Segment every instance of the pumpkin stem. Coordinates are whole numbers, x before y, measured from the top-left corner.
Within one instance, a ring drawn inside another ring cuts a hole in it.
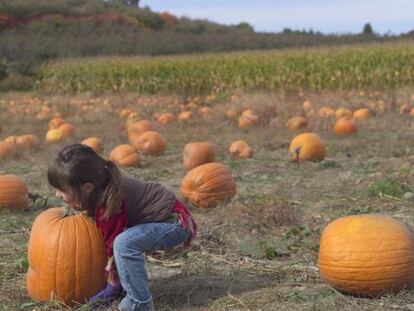
[[[68,205],[67,204],[64,208],[64,217],[68,217],[69,216],[74,215],[76,214],[75,210],[71,209],[72,208]]]

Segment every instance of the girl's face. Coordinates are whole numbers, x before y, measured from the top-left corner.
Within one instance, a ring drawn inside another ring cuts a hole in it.
[[[79,208],[79,205],[73,193],[69,192],[64,192],[58,189],[56,189],[56,196],[64,201],[68,206],[72,208],[77,209]]]
[[[80,208],[80,204],[79,197],[77,200],[75,193],[76,192],[69,189],[64,191],[57,189],[56,190],[56,196],[64,201],[69,207],[77,210],[81,210]],[[86,183],[81,186],[80,191],[80,197],[81,199],[86,198],[89,196],[92,191],[93,191],[94,187],[91,183]]]

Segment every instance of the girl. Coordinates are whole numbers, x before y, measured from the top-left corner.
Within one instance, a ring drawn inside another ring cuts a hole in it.
[[[115,164],[102,158],[90,147],[80,144],[73,144],[63,148],[52,161],[48,168],[48,181],[57,190],[56,194],[60,197],[71,207],[86,212],[89,216],[94,218],[104,238],[108,260],[106,270],[108,274],[108,282],[105,288],[90,299],[90,303],[113,298],[120,293],[121,287],[126,291],[126,295],[119,304],[119,311],[139,311],[154,310],[152,298],[149,290],[147,275],[144,264],[144,253],[160,249],[168,249],[182,243],[187,247],[196,235],[196,224],[189,211],[181,201],[177,200],[174,194],[158,183],[143,182],[133,178],[122,176],[119,170]]]

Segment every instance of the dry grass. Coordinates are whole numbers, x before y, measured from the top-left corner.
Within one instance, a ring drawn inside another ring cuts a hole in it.
[[[399,115],[397,109],[401,104],[410,101],[410,90],[400,90],[392,92],[361,95],[357,92],[312,94],[240,94],[233,102],[223,97],[209,104],[214,112],[210,119],[191,121],[187,124],[153,125],[167,138],[168,144],[166,154],[158,158],[144,157],[142,168],[123,169],[124,173],[143,179],[162,182],[178,194],[181,180],[185,173],[181,163],[182,149],[190,141],[208,140],[217,144],[218,160],[231,168],[236,179],[238,189],[236,197],[228,204],[209,210],[192,209],[200,227],[200,235],[192,249],[184,254],[151,254],[152,258],[160,264],[177,266],[182,272],[177,276],[150,281],[158,310],[196,310],[200,311],[275,310],[414,310],[414,293],[409,290],[394,296],[388,296],[378,299],[359,299],[339,294],[322,281],[315,266],[320,232],[329,221],[341,216],[360,213],[377,212],[390,215],[412,226],[412,202],[402,198],[403,193],[412,191],[414,152],[412,145],[414,121],[411,117]],[[78,142],[85,137],[95,135],[102,137],[105,145],[104,156],[116,145],[128,141],[122,129],[124,120],[117,116],[118,109],[128,107],[139,112],[143,117],[153,120],[152,113],[159,111],[180,111],[187,100],[179,97],[157,96],[145,98],[130,93],[97,97],[87,94],[77,98],[92,106],[92,111],[79,112],[79,107],[70,102],[71,98],[60,96],[38,96],[42,102],[47,101],[69,121],[76,125],[76,133],[65,143],[56,145],[42,144],[38,150],[23,152],[13,158],[0,161],[0,174],[11,173],[19,175],[27,182],[31,193],[39,196],[27,211],[16,212],[4,210],[0,212],[0,310],[67,310],[57,303],[34,303],[27,297],[25,287],[25,272],[27,268],[26,250],[30,227],[35,217],[47,207],[61,204],[54,197],[45,177],[47,161],[51,153],[66,143]],[[288,117],[302,113],[301,106],[304,99],[310,99],[317,108],[324,106],[358,108],[374,101],[384,100],[386,111],[359,125],[359,133],[353,137],[336,138],[331,131],[332,121],[315,118],[310,120],[310,130],[319,134],[327,144],[327,159],[320,163],[307,162],[295,163],[288,161],[287,147],[295,134],[284,128]],[[15,134],[34,133],[43,139],[49,120],[37,120],[30,114],[17,114],[10,111],[10,107],[27,108],[27,94],[5,94],[0,99],[0,139]],[[226,109],[233,106],[253,109],[266,116],[274,114],[269,121],[249,131],[241,131],[223,116]],[[244,139],[250,143],[255,151],[253,159],[245,161],[231,160],[226,148],[236,139]],[[88,310],[87,306],[79,306],[78,310]],[[109,99],[109,105],[102,105],[105,99]],[[15,106],[9,105],[13,99]]]

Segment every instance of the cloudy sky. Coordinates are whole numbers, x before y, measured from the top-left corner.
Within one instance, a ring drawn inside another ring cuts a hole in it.
[[[414,0],[292,0],[257,0],[253,1],[241,0],[226,1],[222,0],[141,0],[140,7],[149,6],[152,10],[157,12],[168,11],[178,16],[206,19],[223,24],[236,24],[242,21],[250,23],[257,31],[278,32],[287,27],[296,30],[311,29],[325,33],[361,33],[364,24],[370,22],[375,32],[383,34],[389,32],[395,34],[414,30]]]

